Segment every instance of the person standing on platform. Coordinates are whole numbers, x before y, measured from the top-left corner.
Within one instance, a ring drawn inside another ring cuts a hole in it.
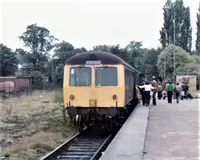
[[[139,87],[140,92],[142,100],[142,104],[145,105],[145,93],[144,88],[141,88]],[[144,86],[145,82],[143,82],[139,85],[141,86]]]
[[[152,85],[148,83],[150,82],[146,81],[145,84],[146,85],[140,86],[138,87],[140,88],[144,88],[144,90],[145,102],[146,106],[149,106],[150,100],[150,96],[151,98],[150,93],[152,89],[153,91],[154,87],[150,86]]]
[[[177,103],[179,103],[180,96],[181,90],[182,90],[180,84],[179,86],[179,82],[177,82],[174,88],[175,95]]]
[[[162,93],[163,89],[161,83],[158,83],[158,90],[157,88],[158,95],[157,96],[159,100],[162,98]]]
[[[168,103],[172,103],[172,97],[174,89],[174,84],[173,86],[172,81],[170,81],[168,85],[166,87],[167,89],[167,93]]]
[[[156,80],[154,79],[152,82],[152,87],[155,88],[151,91],[153,92],[152,97],[153,105],[156,105],[156,95],[158,84]],[[155,78],[155,77],[154,76],[154,78]]]
[[[183,93],[183,98],[187,99],[188,97],[189,86],[188,86],[187,82],[182,82],[182,90],[184,94]]]

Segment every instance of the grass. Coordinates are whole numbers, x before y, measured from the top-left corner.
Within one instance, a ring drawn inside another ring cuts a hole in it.
[[[10,160],[15,159],[36,159],[42,156],[51,150],[65,141],[70,137],[78,131],[71,125],[70,121],[66,116],[64,120],[63,109],[60,105],[62,98],[62,93],[59,89],[58,91],[46,92],[35,91],[32,95],[24,95],[19,98],[9,98],[2,102],[0,102],[0,138],[1,156],[9,155]]]
[[[56,93],[54,102],[57,103],[63,103],[63,93],[61,89],[58,89]]]
[[[27,115],[31,113],[36,112],[43,110],[45,110],[50,108],[54,108],[59,104],[54,103],[54,101],[53,101],[56,94],[56,92],[42,92],[36,91],[31,95],[23,95],[19,98],[13,97],[15,98],[9,98],[2,102],[1,103],[1,109],[0,116],[2,117],[12,115],[16,115],[20,116]],[[44,103],[46,104],[40,103],[43,101],[49,101],[49,103]]]
[[[45,145],[48,150],[52,149],[51,147],[47,147],[47,144],[44,144],[49,140],[51,140],[56,141],[57,137],[57,134],[50,132],[38,132],[38,133],[33,135],[29,137],[24,137],[22,140],[15,144],[11,146],[6,149],[7,151],[8,152],[17,153],[28,148],[30,149],[43,148],[44,148]]]

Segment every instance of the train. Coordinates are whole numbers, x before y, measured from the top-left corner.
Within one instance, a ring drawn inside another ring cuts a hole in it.
[[[66,61],[64,68],[63,91],[64,102],[64,106],[68,112],[68,114],[71,118],[74,124],[80,129],[95,123],[100,122],[100,123],[110,127],[124,120],[138,103],[138,91],[136,86],[139,82],[140,76],[140,72],[135,68],[130,65],[119,57],[111,53],[106,52],[94,51],[84,52],[73,56]]]

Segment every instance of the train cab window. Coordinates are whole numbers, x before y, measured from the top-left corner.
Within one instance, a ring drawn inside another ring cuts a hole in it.
[[[117,69],[116,67],[96,67],[95,70],[95,85],[98,86],[117,86],[118,84]]]
[[[70,84],[68,85],[73,86],[90,86],[91,84],[91,68],[89,67],[72,67],[70,70]]]

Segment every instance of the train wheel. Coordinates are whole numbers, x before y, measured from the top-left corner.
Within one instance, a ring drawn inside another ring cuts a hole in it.
[[[79,115],[74,116],[72,117],[72,121],[74,126],[77,126],[77,116]]]
[[[77,123],[77,127],[78,127],[80,131],[83,131],[86,126],[85,121],[85,119],[83,115],[79,115]]]

